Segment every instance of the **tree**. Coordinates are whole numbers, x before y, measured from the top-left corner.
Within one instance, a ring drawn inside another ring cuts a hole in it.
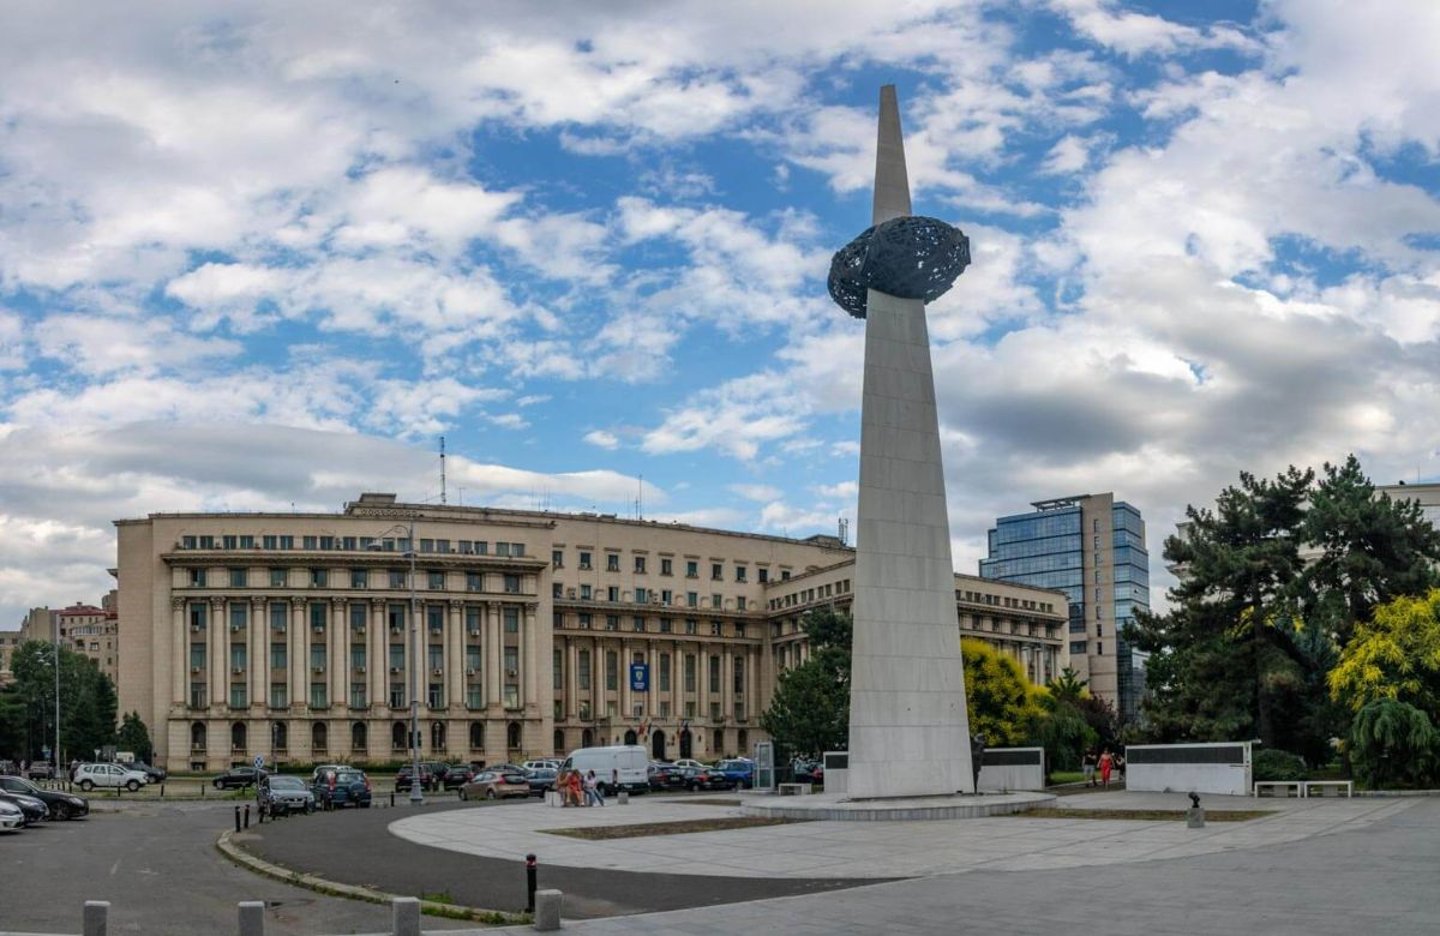
[[[1339,662],[1329,674],[1328,686],[1335,701],[1356,712],[1377,701],[1390,700],[1412,704],[1433,719],[1440,717],[1440,587],[1421,598],[1400,597],[1375,608],[1373,620],[1359,625],[1352,640],[1340,655]]]
[[[1060,695],[1055,692],[1053,680],[1049,687],[1039,694],[1039,703],[1043,713],[1034,721],[1031,740],[1045,749],[1047,772],[1059,770],[1079,770],[1084,750],[1097,746],[1099,735],[1088,723],[1078,706],[1079,696]],[[1067,668],[1072,677],[1075,673]]]
[[[117,745],[120,749],[133,752],[137,759],[145,763],[152,763],[153,748],[147,727],[136,710],[124,716],[117,738]]]
[[[1214,510],[1187,508],[1188,528],[1165,542],[1165,559],[1180,569],[1181,581],[1170,593],[1173,608],[1166,614],[1139,613],[1126,635],[1137,648],[1151,653],[1147,675],[1150,697],[1144,710],[1153,740],[1228,740],[1258,736],[1268,747],[1299,752],[1312,762],[1329,759],[1329,738],[1344,731],[1345,713],[1331,702],[1326,676],[1357,625],[1368,619],[1377,604],[1434,584],[1429,565],[1440,559],[1440,540],[1414,504],[1377,497],[1352,455],[1341,467],[1326,464],[1317,485],[1315,472],[1291,467],[1268,481],[1242,472],[1239,485],[1221,491]]]
[[[1058,703],[1062,702],[1077,703],[1083,698],[1088,696],[1088,681],[1080,678],[1077,671],[1070,667],[1064,667],[1060,675],[1047,682],[1045,687],[1054,701]]]
[[[809,640],[810,658],[781,674],[769,708],[761,715],[759,724],[773,737],[781,751],[817,757],[828,750],[847,750],[850,689],[850,667],[853,626],[849,615],[828,608],[808,612],[801,625]]]
[[[1025,677],[1019,663],[988,644],[973,638],[963,638],[961,644],[970,732],[984,739],[987,746],[1006,746],[1020,744],[1032,735],[1035,724],[1042,714],[1035,689]]]
[[[1359,778],[1373,789],[1393,785],[1421,785],[1433,778],[1440,739],[1429,717],[1417,708],[1404,702],[1383,699],[1366,704],[1357,714],[1352,727],[1349,750],[1352,767]]]
[[[68,756],[93,757],[95,751],[114,742],[117,703],[113,684],[88,657],[62,646],[59,651],[60,762]],[[26,737],[24,757],[38,760],[44,748],[54,743],[56,647],[51,643],[31,640],[21,644],[12,655],[11,669],[15,679],[14,689],[24,710]]]

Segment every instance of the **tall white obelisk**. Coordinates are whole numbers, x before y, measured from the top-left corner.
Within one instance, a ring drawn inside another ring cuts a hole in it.
[[[935,392],[924,303],[869,289],[867,294],[849,739],[848,790],[851,798],[875,798],[973,792],[968,723]],[[875,224],[911,214],[911,207],[897,99],[893,85],[881,89],[873,215]]]

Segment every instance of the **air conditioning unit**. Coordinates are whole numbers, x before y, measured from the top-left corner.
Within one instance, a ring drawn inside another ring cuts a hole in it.
[[[390,629],[390,633],[395,634],[401,634],[403,629],[401,625],[391,625]]]
[[[429,631],[433,634],[440,634],[442,631],[442,627],[437,625],[432,625]]]
[[[230,624],[230,632],[235,633],[242,631],[242,626],[238,624]]]
[[[507,669],[506,672],[507,676],[512,677],[517,677],[519,672],[515,669]]]
[[[443,675],[443,668],[433,668],[432,671],[432,675],[439,676]]]
[[[240,667],[236,667],[232,668],[232,675],[242,675],[244,672],[244,668]]]
[[[355,671],[360,674],[365,674],[367,670],[365,666],[362,665],[355,668]]]
[[[197,633],[202,632],[203,628],[201,625],[195,624],[190,625],[190,631],[193,633]]]
[[[390,673],[394,675],[398,675],[402,671],[400,667],[390,667]]]
[[[322,625],[316,625],[312,627],[312,632],[319,634],[323,634],[325,631],[325,627]]]
[[[321,674],[325,672],[325,667],[322,665],[317,665],[312,668],[314,673]]]
[[[469,636],[476,637],[480,636],[480,629],[477,627],[473,627],[469,629]]]
[[[477,672],[476,668],[467,668],[466,675],[471,677],[475,676]]]
[[[195,666],[191,668],[191,674],[199,674],[203,671],[203,667]]]

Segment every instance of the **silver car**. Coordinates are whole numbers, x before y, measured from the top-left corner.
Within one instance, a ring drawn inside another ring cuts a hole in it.
[[[19,828],[24,822],[24,816],[19,808],[5,801],[0,801],[0,829],[11,830]]]
[[[313,792],[302,778],[283,775],[267,775],[257,784],[257,800],[260,811],[272,815],[284,815],[294,812],[312,813],[316,807]]]

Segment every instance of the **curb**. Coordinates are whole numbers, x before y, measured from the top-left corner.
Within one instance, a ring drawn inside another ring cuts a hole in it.
[[[265,877],[323,894],[387,905],[402,896],[359,885],[344,884],[330,881],[311,874],[286,869],[245,852],[231,841],[233,830],[225,829],[216,841],[217,850],[232,863]],[[521,925],[533,922],[529,915],[430,901],[421,899],[420,904],[422,914],[494,925]]]

